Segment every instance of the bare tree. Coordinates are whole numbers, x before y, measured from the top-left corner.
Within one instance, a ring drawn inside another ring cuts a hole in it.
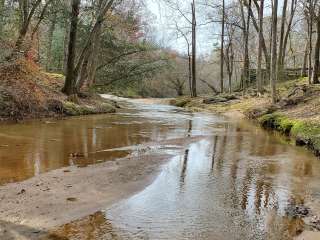
[[[193,96],[192,85],[192,58],[190,48],[190,42],[186,33],[179,27],[177,22],[175,22],[175,24],[177,32],[181,34],[181,35],[184,39],[187,45],[187,50],[188,68],[188,77],[189,89],[191,97]]]
[[[192,5],[191,3],[192,13],[192,95],[193,97],[197,97],[196,78],[197,78],[196,73],[197,75],[196,68],[196,56],[197,58],[196,51],[196,24],[197,26],[196,19],[196,13],[195,0],[193,0]]]

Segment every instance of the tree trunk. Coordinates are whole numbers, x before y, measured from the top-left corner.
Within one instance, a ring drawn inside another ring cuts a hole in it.
[[[283,70],[283,66],[284,68],[282,61],[282,57],[284,53],[283,49],[284,47],[284,38],[286,19],[287,8],[287,4],[288,0],[284,0],[282,12],[281,25],[280,36],[279,45],[278,56],[277,65],[278,77],[279,75],[282,79]]]
[[[193,97],[192,86],[192,58],[190,53],[190,49],[189,49],[190,47],[188,42],[188,76],[189,84],[190,96]]]
[[[313,84],[317,84],[319,83],[318,74],[319,70],[319,66],[320,62],[319,63],[320,49],[320,8],[319,11],[316,24],[317,30],[317,37],[314,54],[314,62],[312,78],[312,82]]]
[[[66,75],[65,84],[63,90],[64,94],[71,95],[76,94],[76,81],[77,75],[75,71],[75,62],[76,46],[77,34],[78,24],[78,20],[80,4],[80,0],[72,0],[72,8],[70,26],[70,30],[68,48],[67,66],[66,71]]]
[[[274,0],[273,2],[272,13],[272,45],[271,54],[271,72],[270,76],[271,76],[270,80],[271,90],[272,99],[272,103],[276,103],[277,101],[276,83],[277,81],[277,20],[278,4],[278,0]]]
[[[258,54],[257,73],[257,87],[258,93],[262,93],[262,84],[263,80],[262,71],[262,48],[263,42],[262,44],[263,38],[263,28],[264,6],[264,0],[260,0],[259,19],[259,37],[258,50]]]
[[[70,24],[69,19],[66,18],[65,23],[65,27],[64,44],[64,52],[63,67],[63,71],[66,76],[67,71],[67,67],[68,53],[68,48],[70,32]]]
[[[270,73],[271,65],[271,57],[269,51],[268,51],[264,36],[262,33],[262,50],[264,54],[265,59],[266,67],[268,74]],[[248,10],[251,17],[252,22],[254,27],[255,28],[257,33],[259,33],[259,27],[257,22],[254,16],[253,12],[251,8],[248,9]],[[256,7],[258,12],[260,12],[260,10],[259,5],[257,0],[254,0],[254,3]]]
[[[309,12],[308,21],[308,39],[309,43],[308,60],[308,80],[309,84],[312,84],[312,57],[313,47],[312,43],[313,29],[313,14],[310,13],[312,12]],[[309,2],[309,11],[311,10],[312,6],[312,4],[311,0]]]
[[[54,12],[51,20],[50,25],[48,32],[48,37],[47,52],[46,56],[47,54],[46,70],[49,71],[51,70],[52,64],[52,46],[53,34],[55,30],[56,22],[57,18],[57,14],[58,13]]]
[[[225,25],[225,0],[222,0],[222,13],[221,30],[221,44],[220,61],[220,90],[222,94],[224,90],[224,43]]]
[[[20,0],[19,3],[19,7],[21,11],[21,24],[18,37],[15,46],[15,50],[18,52],[22,50],[23,44],[25,40],[30,24],[36,10],[41,3],[41,0],[36,0],[31,9],[29,13],[29,0]]]
[[[307,68],[308,52],[309,42],[308,39],[305,45],[304,54],[303,63],[301,71],[301,77],[303,77],[307,76]]]
[[[284,66],[284,65],[286,54],[287,45],[288,41],[292,26],[293,18],[295,14],[296,8],[297,0],[291,0],[291,7],[290,16],[288,24],[284,37],[283,46],[281,56],[281,61],[280,63],[283,68]]]
[[[195,4],[195,0],[193,0],[192,7],[192,91],[193,97],[197,97],[196,80],[196,21]]]
[[[249,46],[248,48],[249,40],[249,31],[248,33],[249,27],[250,14],[251,6],[251,0],[250,0],[250,4],[247,6],[248,10],[248,12],[247,21],[246,21],[244,13],[243,3],[242,0],[239,0],[240,4],[241,16],[243,33],[244,45],[243,67],[242,78],[242,88],[244,91],[246,87],[249,79]]]
[[[101,29],[99,29],[99,31],[96,36],[94,42],[92,53],[90,59],[90,61],[88,73],[88,78],[87,87],[91,87],[95,82],[97,69],[98,59],[99,52],[100,48],[100,41]]]
[[[0,36],[2,36],[3,32],[4,21],[5,7],[5,0],[0,0]]]
[[[247,19],[247,27],[246,32],[245,49],[245,79],[246,83],[245,83],[247,87],[249,86],[250,82],[250,64],[249,47],[249,42],[250,24],[250,13],[248,10]],[[249,0],[249,3],[248,8],[251,9],[252,2],[253,1]]]

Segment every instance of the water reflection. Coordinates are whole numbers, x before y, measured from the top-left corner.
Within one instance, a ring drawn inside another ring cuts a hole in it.
[[[31,122],[24,124],[16,124],[0,125],[0,184],[22,180],[47,171],[70,165],[86,166],[88,164],[93,164],[112,159],[128,156],[133,150],[136,145],[155,141],[156,142],[167,139],[185,137],[185,129],[189,129],[187,133],[191,134],[192,128],[192,123],[190,119],[190,115],[182,112],[178,112],[177,109],[169,106],[161,106],[139,105],[139,110],[136,105],[128,104],[129,110],[124,110],[116,114],[101,115],[71,118],[66,120],[53,122]],[[112,151],[112,149],[124,147],[133,146],[131,150],[121,150]]]
[[[198,143],[192,143],[183,155],[175,157],[164,169],[162,173],[154,183],[144,191],[129,199],[113,207],[106,212],[106,216],[114,225],[119,235],[129,239],[258,239],[290,239],[302,230],[302,219],[288,218],[284,212],[290,204],[302,204],[309,193],[318,192],[320,187],[314,185],[320,178],[320,165],[318,160],[303,149],[281,144],[281,139],[256,128],[244,124],[224,123],[223,130],[219,125],[220,131],[215,131],[216,125],[211,125],[213,135],[204,137]]]
[[[183,162],[182,169],[180,177],[181,188],[182,187],[185,181],[187,167],[189,154],[189,149],[186,149],[183,157]]]

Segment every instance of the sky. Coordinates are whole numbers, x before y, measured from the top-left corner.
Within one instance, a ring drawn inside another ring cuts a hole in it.
[[[186,41],[182,38],[177,39],[177,33],[176,33],[173,19],[175,19],[180,27],[190,27],[179,13],[178,11],[173,11],[169,8],[160,0],[145,0],[148,9],[154,17],[152,23],[150,23],[153,29],[154,38],[162,47],[168,47],[177,51],[182,54],[186,54]],[[197,3],[197,25],[198,23],[197,32],[197,48],[198,56],[209,56],[216,47],[215,46],[219,45],[221,28],[220,24],[202,24],[208,22],[208,13],[212,13],[217,10],[208,7],[204,7]],[[192,0],[175,0],[180,2],[180,9],[187,9],[191,8],[190,4]],[[271,15],[270,0],[265,0],[265,6],[269,6],[265,10],[265,15]],[[279,0],[278,15],[280,16],[283,4],[283,0]],[[226,5],[227,5],[237,0],[226,0]],[[221,1],[219,0],[211,0],[217,4]]]
[[[189,31],[188,29],[190,25],[187,22],[177,11],[173,11],[164,4],[158,1],[154,0],[146,0],[146,4],[148,9],[154,16],[153,20],[151,24],[155,40],[163,47],[168,47],[177,51],[182,54],[186,54],[186,50],[187,46],[185,39],[182,37],[177,37],[177,33],[175,29],[175,25],[173,19],[175,19],[180,28],[184,29],[184,31]],[[198,55],[202,55],[204,56],[209,55],[212,51],[214,47],[214,43],[217,42],[217,36],[213,33],[221,31],[218,29],[214,29],[218,27],[211,24],[209,24],[205,26],[199,26],[197,29],[197,39],[198,43],[197,47]],[[182,5],[181,8],[189,9],[189,1],[182,1]],[[198,16],[198,25],[201,25],[201,17],[203,16]]]

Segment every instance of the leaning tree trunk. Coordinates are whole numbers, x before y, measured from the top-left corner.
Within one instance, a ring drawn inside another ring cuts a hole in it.
[[[100,41],[101,29],[100,29],[95,38],[92,53],[90,59],[89,69],[88,70],[88,74],[87,87],[91,87],[94,83],[95,85],[96,74],[97,70],[98,58],[100,47]]]
[[[21,11],[21,24],[18,37],[16,42],[15,45],[15,51],[18,52],[22,50],[25,39],[28,32],[29,27],[31,23],[31,21],[34,15],[36,10],[41,3],[41,0],[36,0],[31,9],[29,13],[29,0],[20,0],[19,3]]]
[[[78,20],[80,4],[80,0],[72,0],[72,9],[70,25],[70,30],[68,48],[68,54],[66,71],[66,75],[65,84],[63,90],[62,90],[65,94],[70,95],[76,94],[76,81],[77,75],[75,71],[75,64],[76,46],[77,34],[78,24]]]
[[[284,67],[282,63],[282,55],[284,52],[283,50],[284,46],[284,42],[285,26],[286,22],[287,4],[288,0],[284,0],[282,11],[281,26],[279,43],[278,58],[277,62],[277,66],[278,76],[282,77],[283,73],[283,69]]]
[[[284,36],[283,45],[281,56],[281,62],[280,62],[283,67],[284,65],[286,55],[286,51],[289,38],[290,33],[292,29],[292,25],[294,16],[295,14],[297,2],[297,0],[291,0],[291,7],[289,21],[287,25],[288,25]]]
[[[265,59],[266,68],[268,75],[270,74],[271,64],[271,57],[267,48],[266,42],[263,33],[262,36],[262,49]],[[258,34],[259,32],[259,27],[257,22],[254,16],[253,12],[251,8],[248,9],[248,10],[250,14],[253,25],[257,32]],[[253,0],[258,12],[260,12],[260,8],[258,2],[258,0]]]

